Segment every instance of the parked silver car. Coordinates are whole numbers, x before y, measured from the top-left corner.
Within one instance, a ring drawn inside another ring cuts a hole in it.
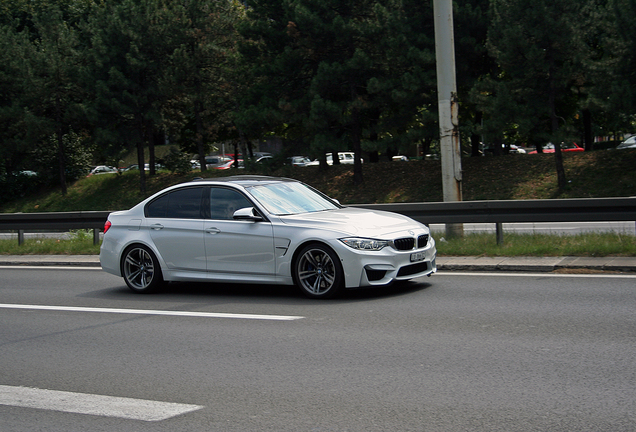
[[[616,147],[618,149],[632,149],[636,148],[636,135],[635,135],[628,138]]]
[[[135,292],[153,292],[165,281],[201,281],[297,285],[305,295],[315,298],[330,298],[342,289],[386,285],[395,281],[430,275],[436,271],[436,253],[435,242],[426,226],[403,215],[388,212],[345,207],[309,186],[296,180],[258,176],[235,176],[223,178],[193,181],[170,187],[150,197],[129,210],[111,213],[106,224],[100,254],[101,266],[105,271],[123,277],[127,285]]]

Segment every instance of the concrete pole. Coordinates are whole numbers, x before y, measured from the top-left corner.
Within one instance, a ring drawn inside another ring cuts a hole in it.
[[[434,0],[436,57],[437,61],[437,76],[441,162],[442,166],[443,196],[444,202],[451,201],[462,201],[462,180],[460,139],[458,125],[458,103],[456,85],[453,22],[452,0]],[[446,237],[454,237],[463,236],[463,224],[446,224]]]

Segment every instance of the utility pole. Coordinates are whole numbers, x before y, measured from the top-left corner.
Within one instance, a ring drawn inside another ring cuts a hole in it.
[[[439,117],[441,162],[442,166],[443,196],[444,202],[451,201],[462,201],[462,179],[460,139],[458,125],[458,104],[456,84],[452,0],[434,0],[436,61]],[[463,224],[446,224],[446,237],[458,237],[463,236]]]

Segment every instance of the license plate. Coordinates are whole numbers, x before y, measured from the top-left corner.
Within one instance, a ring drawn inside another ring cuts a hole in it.
[[[412,253],[410,256],[410,261],[413,262],[423,261],[425,258],[425,253],[423,252],[415,252],[417,253]]]

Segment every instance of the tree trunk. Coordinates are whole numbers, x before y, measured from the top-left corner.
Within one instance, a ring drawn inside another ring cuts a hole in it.
[[[63,135],[61,128],[58,128],[56,135],[58,150],[59,174],[59,178],[63,196],[66,196],[67,192],[65,158],[65,151]]]
[[[582,113],[583,114],[584,132],[584,145],[585,151],[591,151],[593,148],[592,122],[591,113],[589,109],[584,109]]]
[[[195,103],[195,112],[196,134],[196,139],[197,149],[199,160],[201,173],[207,171],[207,166],[205,158],[204,131],[203,124],[200,112],[200,104],[197,100]]]
[[[140,139],[137,143],[137,158],[139,170],[140,180],[140,192],[143,198],[146,194],[146,178],[145,171],[144,148],[144,142]]]
[[[137,157],[139,172],[140,188],[140,192],[143,198],[146,196],[146,185],[145,164],[144,147],[145,139],[145,135],[144,130],[145,126],[143,117],[137,113],[136,118],[137,122],[136,123],[138,127],[137,134],[136,144],[137,148]]]
[[[481,156],[480,149],[480,144],[481,140],[479,135],[473,132],[470,137],[471,143],[471,157],[477,157]],[[482,113],[477,111],[475,119],[475,124],[481,124],[482,118]]]
[[[358,114],[358,109],[354,107],[352,115],[353,119],[351,134],[352,143],[354,155],[354,166],[353,179],[354,185],[361,185],[363,182],[362,165],[361,158],[362,160],[361,141],[361,127]]]
[[[552,135],[554,141],[555,155],[558,189],[560,192],[566,187],[566,178],[563,163],[563,158],[559,139],[558,139],[558,118],[556,114],[555,93],[554,89],[551,87],[549,99],[551,118]]]
[[[493,152],[494,156],[501,156],[503,152],[502,150],[503,140],[501,136],[496,136],[493,141]]]
[[[379,154],[377,150],[372,151],[368,152],[369,156],[369,162],[372,163],[378,163],[379,161]]]
[[[239,166],[239,140],[233,140],[233,148],[234,146],[233,156],[234,160],[231,166],[233,168],[238,168]]]
[[[66,196],[67,192],[66,171],[66,157],[64,143],[64,136],[62,128],[62,114],[61,103],[58,97],[56,100],[56,123],[57,121],[56,135],[58,155],[59,171],[59,178],[63,196]]]
[[[150,170],[149,175],[152,176],[156,174],[156,157],[155,150],[156,146],[163,144],[163,133],[159,131],[154,130],[154,128],[151,128],[151,134],[149,148],[149,162]]]

